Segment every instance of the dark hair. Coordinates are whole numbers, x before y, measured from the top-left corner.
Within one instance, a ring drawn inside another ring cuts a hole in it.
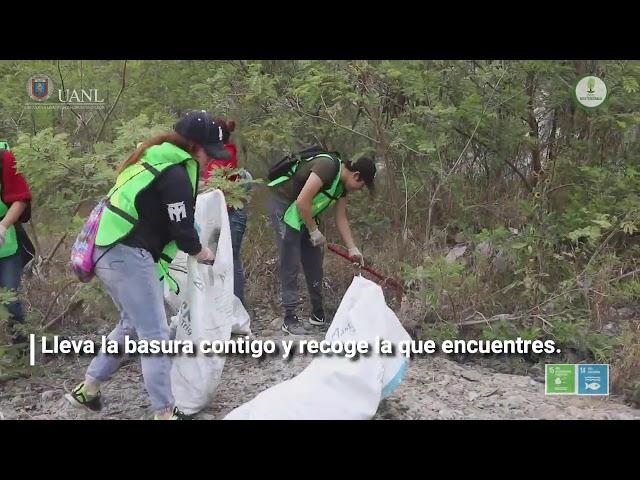
[[[119,166],[117,173],[119,174],[127,167],[138,162],[148,147],[159,145],[166,142],[170,143],[184,150],[193,155],[197,146],[195,143],[186,139],[181,135],[174,131],[167,133],[158,135],[144,141],[141,146],[134,151],[130,157]]]
[[[217,118],[213,120],[222,126],[223,130],[223,143],[229,143],[231,134],[235,129],[237,123],[233,120],[226,120],[222,118]]]
[[[376,170],[375,162],[370,158],[362,157],[355,162],[351,161],[345,162],[345,165],[348,170],[352,172],[358,172],[361,178],[365,183],[371,195],[375,194],[375,185],[374,181]]]

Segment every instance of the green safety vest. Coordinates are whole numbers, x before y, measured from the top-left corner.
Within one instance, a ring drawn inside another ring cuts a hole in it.
[[[4,244],[0,248],[0,258],[4,258],[15,254],[18,250],[18,245],[16,231],[15,226],[11,225],[7,230],[5,236],[5,240]],[[1,200],[2,186],[0,181],[0,220],[4,218],[10,207]]]
[[[170,143],[166,142],[148,148],[141,157],[140,161],[125,168],[118,177],[114,186],[108,194],[108,203],[102,214],[98,228],[95,242],[97,246],[104,247],[112,246],[127,236],[135,226],[139,217],[136,205],[137,196],[149,187],[162,171],[176,164],[184,164],[187,170],[195,198],[197,194],[197,181],[199,177],[199,164],[189,153]],[[178,250],[174,240],[165,245],[156,264],[160,280],[166,280],[171,290],[177,293],[179,289],[177,283],[169,274],[169,265],[173,260]]]
[[[318,154],[304,161],[310,161],[316,158],[323,157],[337,159],[338,163],[338,171],[331,185],[328,189],[322,190],[312,199],[312,216],[314,219],[321,213],[335,203],[340,197],[344,190],[344,186],[340,180],[342,163],[340,158],[325,154]],[[295,230],[300,231],[304,223],[296,204],[294,200],[285,212],[283,216],[283,222]],[[284,175],[277,178],[268,184],[269,187],[275,187],[283,183],[292,179],[301,162],[299,162],[293,167],[291,175]]]

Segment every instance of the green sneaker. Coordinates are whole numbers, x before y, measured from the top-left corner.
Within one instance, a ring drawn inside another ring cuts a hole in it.
[[[87,408],[92,411],[100,411],[102,407],[101,398],[101,393],[99,390],[97,394],[93,395],[87,394],[85,383],[81,383],[73,389],[71,393],[65,394],[65,399],[73,406],[81,408]]]
[[[174,407],[172,414],[173,415],[166,420],[190,420],[191,418],[190,416],[186,414],[181,411],[176,407]],[[160,420],[156,414],[153,419],[156,420]]]

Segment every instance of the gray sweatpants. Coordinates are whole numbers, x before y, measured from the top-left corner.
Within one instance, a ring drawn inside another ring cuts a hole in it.
[[[158,279],[154,261],[150,253],[143,249],[117,244],[106,253],[104,248],[96,247],[94,261],[102,255],[95,268],[96,275],[103,283],[120,313],[120,319],[114,330],[109,334],[108,339],[117,341],[120,345],[120,352],[124,350],[124,338],[127,334],[131,339],[158,340],[169,340],[169,329],[164,308],[162,283]],[[163,412],[174,407],[174,398],[172,394],[170,378],[171,359],[164,355],[141,355],[141,364],[144,381],[154,411]],[[121,355],[104,354],[100,352],[92,361],[86,373],[87,381],[96,380],[102,382],[108,380],[119,367],[122,359]]]
[[[323,280],[323,263],[324,249],[320,247],[314,247],[310,242],[308,230],[303,226],[301,231],[297,231],[286,225],[282,219],[284,213],[291,203],[272,193],[269,202],[269,213],[271,222],[274,229],[280,257],[279,270],[282,294],[282,303],[286,313],[295,313],[299,303],[298,282],[298,276],[300,264],[302,265],[312,306],[314,312],[322,312],[323,308],[322,286]]]

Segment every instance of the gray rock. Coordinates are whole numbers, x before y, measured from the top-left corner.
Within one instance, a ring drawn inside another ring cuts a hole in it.
[[[483,376],[476,372],[471,370],[464,370],[460,375],[464,378],[471,381],[481,381],[483,378]]]
[[[41,395],[41,401],[44,402],[52,401],[61,395],[61,392],[54,390],[47,390],[49,391],[44,391]]]
[[[598,420],[610,420],[612,419],[611,415],[607,412],[600,412],[596,414],[594,418]]]
[[[508,257],[505,252],[500,251],[494,258],[492,263],[495,270],[497,274],[503,274],[508,271],[510,266]]]
[[[205,413],[202,413],[195,417],[196,420],[215,420],[216,418],[214,415]]]
[[[529,403],[527,401],[523,396],[519,395],[514,395],[506,398],[505,402],[506,406],[513,409],[516,408],[520,408]]]
[[[499,395],[503,392],[498,388],[490,388],[481,392],[481,396],[484,397],[489,397],[493,395]]]
[[[270,322],[269,326],[274,330],[278,331],[282,325],[282,318],[278,317],[277,317]]]
[[[571,406],[567,407],[566,411],[569,416],[575,419],[581,419],[585,418],[585,410],[575,406],[571,405]]]
[[[493,253],[494,249],[490,241],[484,241],[476,246],[475,251],[485,256],[486,257],[490,257]]]
[[[639,416],[635,416],[631,414],[627,413],[615,413],[612,417],[618,420],[639,420],[640,418]]]
[[[634,309],[625,307],[616,310],[616,314],[618,318],[622,319],[626,319],[631,318],[635,316],[635,312]]]
[[[447,420],[450,420],[455,418],[455,414],[452,410],[445,408],[440,410],[439,410],[438,414],[440,418]]]
[[[478,398],[482,395],[481,394],[477,392],[473,391],[467,393],[467,399],[469,402],[473,402]]]
[[[553,419],[559,410],[555,407],[548,405],[542,404],[534,410],[533,414],[536,418],[543,419]]]
[[[10,420],[15,419],[18,417],[18,413],[14,410],[11,408],[7,407],[3,407],[1,408],[0,409],[0,419],[3,420]]]
[[[467,249],[467,245],[460,245],[455,247],[450,250],[445,258],[446,262],[448,263],[452,263],[462,256],[463,256]]]

